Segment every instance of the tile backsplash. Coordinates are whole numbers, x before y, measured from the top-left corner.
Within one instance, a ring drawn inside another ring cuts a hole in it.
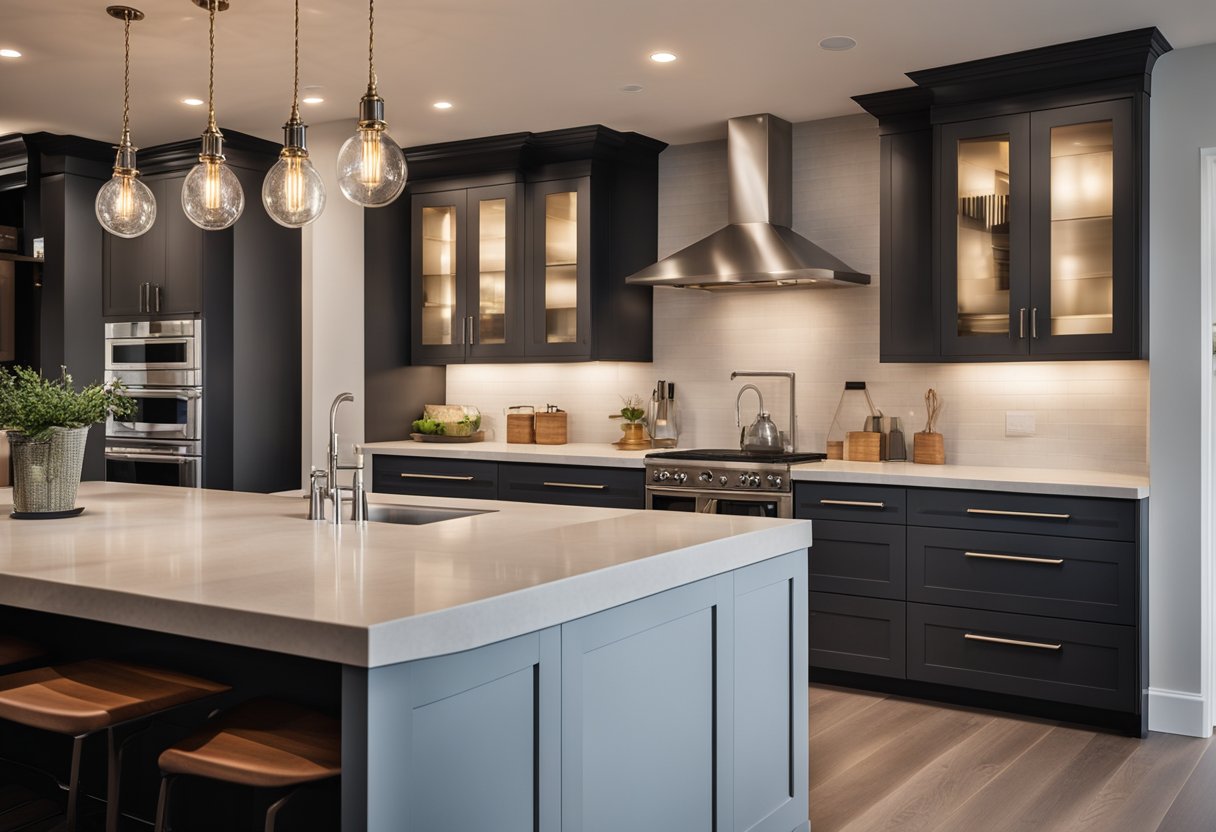
[[[779,370],[796,372],[799,449],[822,451],[845,380],[866,380],[874,404],[887,415],[902,416],[906,435],[924,428],[923,392],[933,386],[944,402],[938,428],[945,436],[948,463],[1093,470],[1147,474],[1148,362],[1112,361],[1000,364],[881,364],[878,360],[879,320],[878,264],[879,142],[874,120],[861,114],[794,126],[794,228],[856,269],[874,276],[871,286],[851,289],[783,290],[722,294],[673,289],[655,289],[654,364],[620,363],[450,366],[447,373],[447,401],[478,405],[495,440],[505,439],[503,412],[508,405],[554,403],[569,411],[570,442],[610,442],[620,437],[618,423],[606,417],[620,409],[620,395],[648,395],[659,378],[675,382],[682,420],[681,447],[733,447],[739,444],[733,405],[742,381],[730,381],[731,370]],[[660,156],[659,252],[662,257],[716,230],[726,222],[726,146],[720,141],[672,147]],[[766,407],[784,430],[789,406],[783,381],[751,378],[764,392]],[[1005,437],[1006,411],[1032,411],[1036,423],[1034,436]],[[755,396],[743,400],[744,423],[755,415]]]

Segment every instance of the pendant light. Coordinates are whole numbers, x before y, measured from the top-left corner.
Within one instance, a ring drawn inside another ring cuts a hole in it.
[[[230,227],[240,217],[244,207],[244,195],[238,178],[226,164],[223,152],[223,137],[216,125],[214,103],[215,14],[229,8],[229,0],[191,0],[196,5],[209,11],[209,52],[210,60],[208,97],[208,125],[203,133],[199,162],[186,176],[182,189],[182,207],[190,221],[204,230],[220,230]]]
[[[264,180],[262,191],[263,204],[271,218],[281,225],[291,228],[301,227],[315,221],[323,211],[326,197],[324,186],[318,173],[310,160],[306,144],[306,125],[302,123],[299,110],[299,0],[295,0],[294,59],[293,101],[289,120],[284,126],[284,143],[279,160],[268,172]]]
[[[360,101],[359,121],[356,134],[345,142],[338,154],[337,173],[340,187],[347,199],[363,207],[379,207],[392,203],[401,193],[406,183],[406,162],[401,149],[388,134],[384,116],[384,100],[378,95],[374,62],[374,0],[369,0],[369,81],[367,91]]]
[[[136,164],[136,148],[131,144],[129,127],[130,23],[145,18],[144,12],[126,6],[108,6],[106,10],[107,14],[124,22],[124,96],[122,129],[112,176],[99,190],[95,202],[95,213],[99,222],[106,231],[123,238],[133,238],[142,235],[152,227],[156,217],[156,202],[151,190],[137,178],[139,174]]]

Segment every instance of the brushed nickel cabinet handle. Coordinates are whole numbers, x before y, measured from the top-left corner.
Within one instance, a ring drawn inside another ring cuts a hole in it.
[[[986,509],[969,508],[965,510],[967,514],[980,515],[1010,517],[1032,518],[1039,519],[1056,519],[1067,520],[1071,518],[1070,514],[1047,513]]]
[[[825,505],[855,507],[881,509],[885,508],[885,503],[881,501],[861,501],[847,500],[825,499],[819,499],[820,505]]]
[[[153,287],[154,297],[154,311],[158,313],[161,312],[161,288],[159,284],[157,284]]]
[[[969,640],[1023,647],[1057,651],[1063,647],[1060,643],[1054,643],[1036,642],[982,635],[971,633],[965,633],[964,638]]]
[[[453,475],[421,474],[415,473],[402,473],[398,476],[402,478],[406,478],[432,480],[457,481],[473,481],[475,476]]]
[[[1059,565],[1064,562],[1064,558],[1048,558],[990,553],[973,552],[968,551],[963,554],[968,558],[988,559],[1048,565]]]
[[[1037,330],[1037,307],[1032,309],[1031,314],[1031,335],[1032,339],[1038,339]]]
[[[1027,309],[1024,307],[1019,308],[1019,339],[1025,339],[1026,317]]]
[[[552,482],[547,481],[543,482],[544,487],[572,488],[592,490],[606,490],[607,486],[602,484],[586,484],[563,482]]]

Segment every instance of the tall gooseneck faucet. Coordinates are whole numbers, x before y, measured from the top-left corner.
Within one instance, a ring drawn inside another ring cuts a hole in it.
[[[348,491],[351,495],[351,519],[357,523],[367,520],[367,502],[363,476],[364,468],[362,451],[357,446],[354,465],[342,465],[339,461],[339,444],[336,423],[338,409],[343,402],[354,402],[354,397],[349,391],[338,395],[332,402],[329,414],[329,437],[326,472],[313,470],[311,478],[309,519],[324,520],[324,497],[330,497],[333,505],[333,523],[341,523],[342,493]],[[337,483],[338,471],[352,470],[352,483],[348,487]],[[326,482],[323,488],[320,482],[323,478]]]
[[[330,489],[336,488],[337,482],[337,474],[339,462],[339,450],[338,435],[336,429],[336,419],[340,405],[345,402],[354,402],[354,395],[349,392],[344,392],[337,395],[331,404],[329,415],[329,440],[327,458],[327,466]]]

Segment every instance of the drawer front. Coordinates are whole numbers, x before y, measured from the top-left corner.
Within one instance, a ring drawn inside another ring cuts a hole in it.
[[[537,503],[632,509],[644,509],[644,474],[642,470],[570,466],[555,466],[512,463],[502,463],[499,467],[499,499],[504,500]]]
[[[373,458],[373,491],[383,493],[466,498],[496,499],[498,487],[498,463],[458,459],[439,459],[377,454]]]
[[[1137,506],[1135,501],[1044,495],[934,489],[911,489],[908,501],[908,521],[911,525],[1039,534],[1109,540],[1133,541],[1136,535]]]
[[[1136,628],[1131,627],[907,603],[907,670],[909,679],[1133,713],[1138,707]]]
[[[813,544],[810,550],[810,590],[903,600],[905,596],[905,526],[820,520],[813,523]]]
[[[905,603],[897,601],[811,592],[809,620],[809,665],[815,667],[899,678],[905,678]]]
[[[906,490],[901,488],[844,484],[814,483],[795,483],[795,517],[802,519],[852,521],[897,524],[904,524],[906,515]]]
[[[1085,540],[1062,537],[911,527],[907,528],[907,599],[927,603],[1132,625],[1137,621],[1136,546],[1129,542]]]

